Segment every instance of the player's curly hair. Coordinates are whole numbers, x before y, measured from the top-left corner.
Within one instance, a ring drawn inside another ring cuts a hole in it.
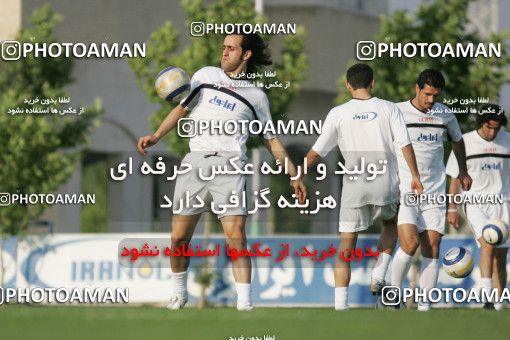
[[[476,118],[476,125],[478,129],[485,123],[491,121],[495,121],[499,122],[502,126],[506,126],[508,121],[507,120],[504,109],[500,105],[494,104],[483,104],[480,108],[479,113]]]
[[[252,53],[252,54],[247,63],[247,73],[252,73],[256,72],[259,67],[263,66],[267,66],[272,64],[270,53],[268,49],[268,46],[261,37],[260,35],[256,34],[242,34],[243,38],[241,45],[243,53],[249,49]]]

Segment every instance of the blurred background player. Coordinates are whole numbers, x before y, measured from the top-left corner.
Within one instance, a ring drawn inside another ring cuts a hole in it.
[[[482,238],[482,230],[488,220],[494,218],[502,220],[508,225],[510,221],[510,134],[502,128],[508,123],[504,110],[497,104],[484,104],[479,111],[485,113],[477,115],[476,122],[477,129],[463,135],[466,147],[467,170],[473,180],[472,188],[462,194],[467,195],[502,195],[503,204],[464,204],[464,210],[480,250],[480,268],[482,289],[491,290],[496,287],[500,295],[507,282],[507,256],[510,240],[500,245],[491,245]],[[449,189],[449,194],[458,194],[460,185],[458,178],[459,171],[455,154],[451,153],[449,157],[446,169],[447,174],[452,177]],[[450,202],[448,209],[448,222],[458,229],[459,223],[457,209],[455,202]],[[502,304],[486,302],[484,307],[490,309],[494,307],[499,310],[503,308]]]
[[[205,67],[197,71],[191,79],[191,90],[190,95],[170,112],[153,135],[140,138],[137,146],[140,153],[145,154],[145,149],[155,144],[178,124],[178,120],[190,113],[190,117],[199,120],[206,120],[213,122],[232,120],[259,120],[263,124],[271,120],[268,98],[262,90],[250,85],[245,74],[256,72],[258,67],[272,64],[265,42],[256,34],[244,35],[227,35],[224,40],[221,67]],[[238,134],[224,135],[214,134],[209,131],[192,137],[189,143],[190,151],[181,162],[192,165],[193,170],[177,178],[173,202],[177,202],[185,197],[188,190],[190,197],[200,196],[207,203],[200,208],[185,207],[180,213],[173,204],[174,214],[172,220],[172,248],[189,244],[201,213],[207,210],[211,201],[216,205],[228,203],[230,195],[234,192],[240,195],[245,188],[246,180],[244,174],[217,176],[211,181],[204,182],[197,177],[198,168],[203,168],[208,175],[212,166],[229,166],[229,158],[239,157],[238,165],[242,168],[246,159],[246,142],[249,136],[238,129]],[[231,248],[246,249],[245,223],[247,212],[245,207],[237,207],[228,209],[219,215],[227,242]],[[171,256],[172,288],[169,309],[180,309],[187,303],[187,271],[189,264],[189,257],[177,257]],[[251,261],[249,257],[241,257],[232,264],[236,286],[238,310],[252,310],[251,291]],[[273,134],[264,134],[264,143],[275,159],[283,164],[288,155],[282,143]],[[303,202],[306,189],[301,181],[290,181],[297,197]],[[296,176],[296,169],[289,160],[289,176]]]
[[[401,247],[396,251],[392,264],[391,285],[400,287],[408,271],[413,255],[421,244],[421,263],[419,283],[420,288],[428,290],[436,286],[439,270],[438,261],[441,237],[445,232],[445,226],[446,206],[433,198],[445,194],[446,179],[444,161],[444,149],[443,144],[447,138],[453,141],[453,151],[457,157],[459,165],[459,181],[467,191],[472,183],[466,169],[465,148],[460,128],[455,116],[449,112],[446,106],[435,102],[445,86],[445,81],[439,70],[427,69],[420,73],[415,88],[416,96],[411,100],[396,104],[402,112],[416,156],[419,171],[424,188],[423,196],[432,198],[421,203],[415,194],[409,190],[411,181],[413,177],[404,161],[404,155],[397,153],[401,181],[400,186],[401,202],[398,215],[398,235]],[[425,311],[430,309],[430,303],[426,301],[419,301],[418,310]]]
[[[352,169],[360,164],[361,158],[365,158],[365,164],[373,163],[380,165],[379,161],[387,160],[387,169],[384,175],[378,176],[374,181],[367,181],[366,173],[355,179],[344,174],[339,219],[340,242],[337,254],[350,250],[352,252],[356,246],[357,234],[372,225],[375,218],[379,216],[388,223],[395,218],[398,201],[398,181],[397,162],[395,158],[395,144],[402,153],[412,173],[412,179],[408,189],[421,192],[423,188],[420,179],[413,150],[402,115],[395,104],[372,96],[371,91],[374,85],[373,72],[367,64],[356,64],[348,69],[346,86],[352,97],[350,101],[334,108],[329,112],[324,122],[321,134],[307,155],[307,168],[311,167],[319,157],[325,157],[330,150],[338,146],[345,160],[345,168]],[[335,286],[335,310],[348,310],[348,289],[351,271],[350,264],[337,255],[334,268]]]

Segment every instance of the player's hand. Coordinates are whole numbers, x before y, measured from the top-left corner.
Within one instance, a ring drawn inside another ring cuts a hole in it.
[[[413,178],[411,182],[411,189],[413,193],[418,195],[423,193],[424,189],[422,184],[419,178]]]
[[[139,153],[143,155],[147,155],[145,149],[152,146],[156,144],[159,140],[156,135],[151,135],[149,136],[141,137],[138,141],[137,145],[137,149]]]
[[[461,184],[464,191],[469,191],[471,187],[472,183],[472,179],[468,173],[466,172],[460,172],[458,178]]]
[[[298,198],[298,202],[301,204],[305,202],[307,195],[307,190],[305,185],[301,179],[297,180],[292,180],[291,179],[290,184],[294,189],[294,193],[297,198]]]
[[[447,219],[448,223],[452,225],[455,229],[458,229],[459,227],[458,215],[457,211],[449,211],[447,214]]]

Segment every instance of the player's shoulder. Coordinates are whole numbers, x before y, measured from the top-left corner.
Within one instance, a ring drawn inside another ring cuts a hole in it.
[[[411,105],[411,104],[410,100],[405,100],[407,101],[397,102],[396,105],[401,111],[404,110],[409,109]]]
[[[448,118],[455,118],[455,116],[450,108],[446,105],[442,103],[436,102],[432,107],[431,109],[433,114],[440,116],[442,116]]]
[[[374,101],[376,102],[378,106],[381,106],[387,109],[392,111],[399,108],[397,104],[397,103],[384,99],[379,98],[377,97],[373,97]]]
[[[469,142],[477,140],[478,134],[476,130],[473,130],[463,134],[463,138],[465,142]]]
[[[508,141],[508,142],[510,146],[510,132],[504,129],[506,128],[502,127],[499,131],[498,134],[498,138],[499,136],[501,140]]]
[[[222,71],[221,68],[212,66],[205,66],[196,71],[193,76],[194,78],[199,79],[216,77],[220,76]]]

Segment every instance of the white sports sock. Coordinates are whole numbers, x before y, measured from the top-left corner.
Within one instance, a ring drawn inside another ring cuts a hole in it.
[[[251,298],[251,284],[249,283],[238,283],[236,282],[235,284],[237,296],[237,305],[239,310],[239,307],[251,307],[252,303]]]
[[[172,286],[172,295],[177,295],[182,296],[186,295],[187,291],[187,271],[183,271],[185,272],[177,272],[179,273],[172,272],[170,278],[170,279]]]
[[[392,257],[391,255],[383,252],[378,258],[373,268],[371,277],[372,281],[383,281],[385,278],[388,267]]]
[[[335,310],[344,310],[348,309],[348,303],[347,305],[348,297],[348,287],[336,287],[335,290],[335,301],[334,299]]]
[[[439,272],[438,259],[429,258],[421,256],[421,265],[419,282],[419,286],[427,295],[431,288],[436,288]],[[430,302],[420,301],[419,303],[423,305],[430,306]]]
[[[486,291],[487,296],[486,294],[482,295],[482,302],[495,302],[493,301],[487,301],[486,297],[488,297],[491,295],[493,288],[493,282],[492,278],[483,278],[482,276],[481,281],[481,291]]]
[[[391,277],[391,285],[401,287],[404,278],[409,270],[411,264],[412,256],[407,254],[406,254],[400,247],[395,254],[392,264]]]

